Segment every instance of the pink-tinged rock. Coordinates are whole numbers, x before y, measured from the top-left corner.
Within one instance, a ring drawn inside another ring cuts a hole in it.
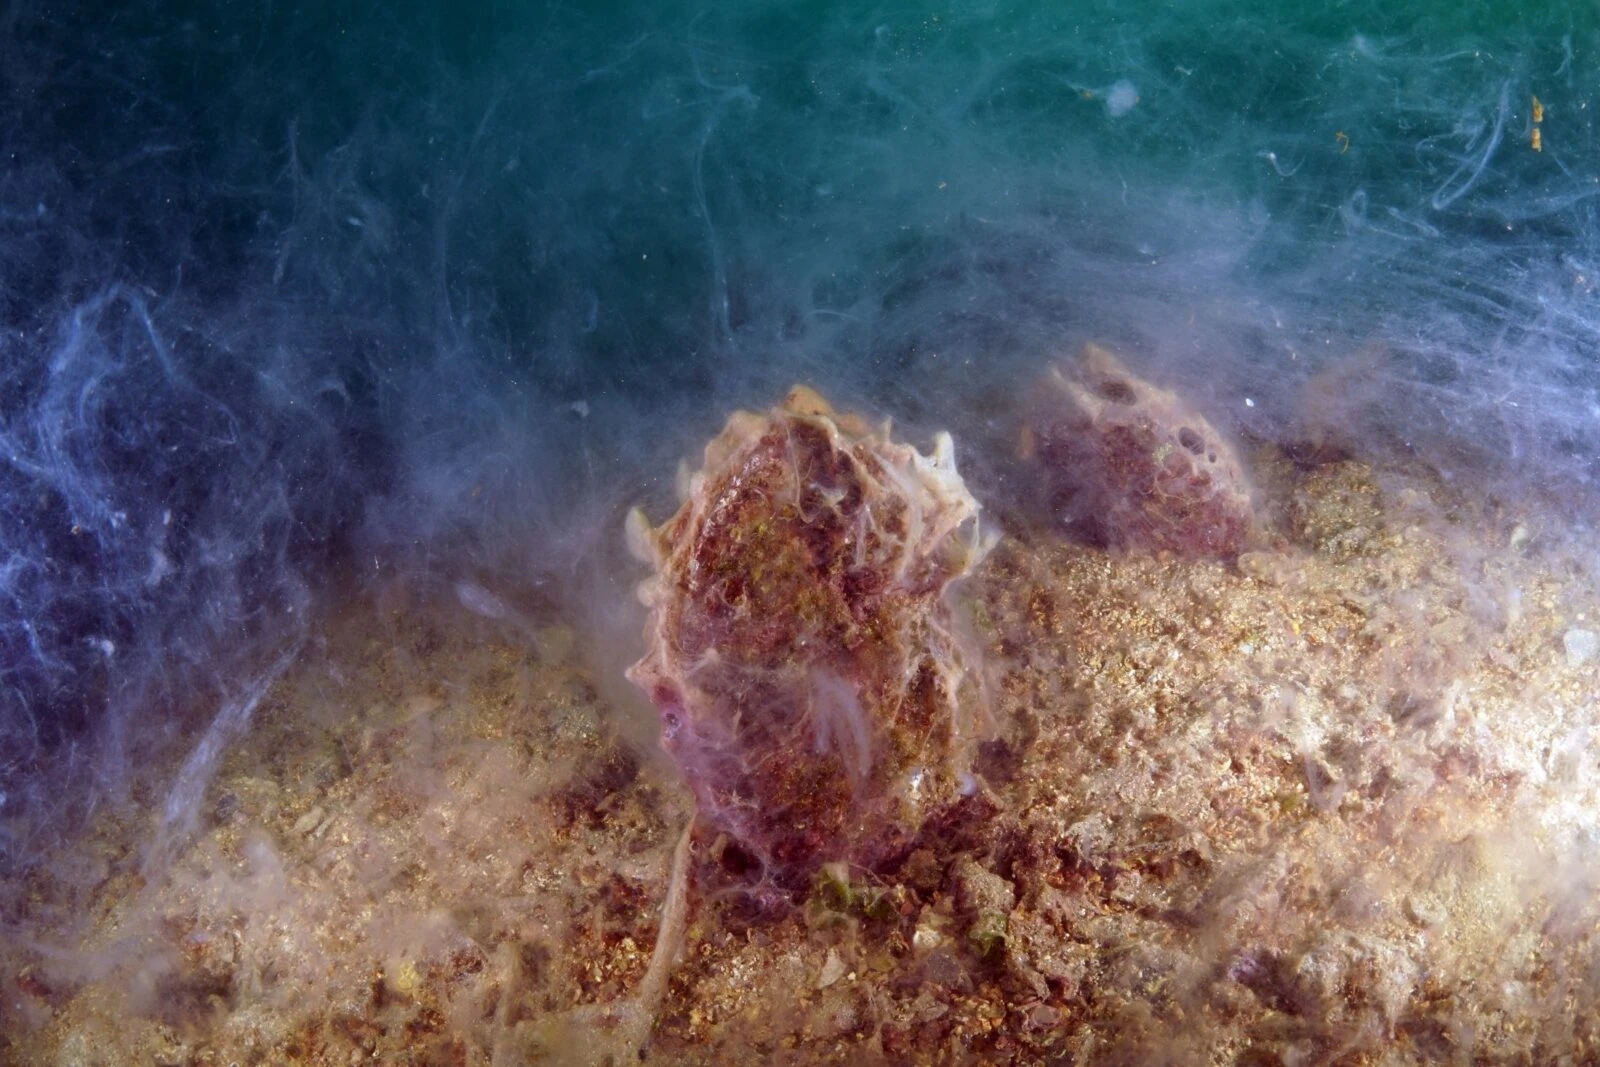
[[[738,842],[779,885],[796,886],[821,863],[839,859],[873,867],[901,852],[924,821],[959,796],[980,712],[945,592],[978,564],[988,547],[977,531],[978,506],[956,471],[949,435],[941,434],[926,457],[853,416],[838,414],[816,392],[796,386],[782,406],[762,415],[738,411],[706,449],[704,466],[680,487],[685,500],[675,516],[653,530],[637,510],[629,519],[630,544],[656,571],[639,589],[649,612],[646,655],[628,671],[661,713],[662,740],[696,794],[700,817]]]
[[[1090,342],[1078,358],[1053,367],[1034,391],[1022,445],[1043,466],[1053,514],[1069,527],[1114,549],[1164,551],[1187,557],[1234,558],[1246,547],[1255,528],[1250,485],[1235,450],[1203,415],[1172,393],[1135,377],[1110,351]]]

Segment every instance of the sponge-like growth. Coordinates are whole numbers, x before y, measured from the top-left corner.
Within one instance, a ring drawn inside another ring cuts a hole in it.
[[[975,729],[975,699],[963,684],[963,657],[944,595],[951,582],[969,573],[988,549],[977,530],[978,505],[956,472],[949,435],[939,434],[931,457],[890,440],[888,426],[875,433],[858,417],[836,413],[815,391],[796,386],[782,406],[764,415],[738,411],[706,449],[704,466],[681,486],[685,500],[675,516],[653,530],[637,510],[629,519],[630,544],[656,571],[639,589],[649,612],[646,654],[628,673],[660,710],[663,746],[674,756],[695,793],[701,817],[740,843],[780,885],[797,885],[823,861],[844,860],[874,867],[896,856],[927,817],[957,797]]]
[[[1245,548],[1255,526],[1249,485],[1242,464],[1228,443],[1201,414],[1173,394],[1137,378],[1109,351],[1090,342],[1078,361],[1052,367],[1036,389],[1024,434],[1024,452],[1034,454],[1044,466],[1055,516],[1071,527],[1112,548],[1168,551],[1181,556],[1233,558]]]

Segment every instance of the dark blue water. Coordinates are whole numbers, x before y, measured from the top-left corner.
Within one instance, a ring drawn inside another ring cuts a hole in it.
[[[731,405],[768,405],[794,380],[901,421],[911,436],[951,428],[980,497],[1004,503],[993,454],[1009,440],[1019,396],[1046,360],[1097,337],[1194,398],[1229,432],[1285,442],[1338,427],[1341,447],[1424,462],[1477,491],[1539,502],[1566,523],[1586,522],[1600,442],[1597,378],[1600,13],[1577,5],[1401,4],[879,4],[794,3],[47,5],[20,0],[0,16],[0,774],[9,805],[34,797],[47,762],[72,768],[84,803],[118,788],[142,753],[192,745],[221,707],[248,718],[251,694],[353,589],[394,576],[447,589],[460,578],[559,597],[565,581],[612,558],[620,505],[668,498],[674,464],[713,432]]]

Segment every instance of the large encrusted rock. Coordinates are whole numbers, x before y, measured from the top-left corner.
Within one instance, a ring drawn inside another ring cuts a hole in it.
[[[836,413],[816,392],[796,386],[782,406],[764,415],[738,411],[706,449],[704,466],[680,487],[685,499],[675,516],[653,530],[638,511],[629,517],[630,544],[656,571],[639,589],[649,612],[646,654],[628,673],[660,710],[663,746],[674,756],[695,793],[701,816],[753,854],[778,884],[796,885],[823,861],[842,859],[872,867],[899,854],[924,821],[959,796],[980,717],[976,686],[969,684],[946,589],[974,568],[988,548],[976,529],[978,506],[956,471],[949,435],[938,435],[931,457],[890,439],[887,425],[875,433],[858,417]]]
[[[1053,367],[1034,390],[1023,435],[1023,451],[1043,464],[1053,515],[1072,529],[1114,549],[1165,551],[1187,557],[1234,558],[1245,548],[1255,527],[1249,483],[1235,451],[1204,416],[1173,394],[1137,378],[1106,348],[1086,343],[1079,358]]]

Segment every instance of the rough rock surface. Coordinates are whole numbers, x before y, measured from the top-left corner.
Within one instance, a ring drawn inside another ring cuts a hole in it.
[[[1181,399],[1134,376],[1112,352],[1092,343],[1085,345],[1079,358],[1053,367],[1035,390],[1024,435],[1024,453],[1034,455],[1046,470],[1051,508],[1055,516],[1093,541],[1118,549],[1166,551],[1188,558],[1232,558],[1245,549],[1255,527],[1249,483],[1236,452],[1206,418]]]
[[[805,878],[822,860],[847,859],[870,867],[902,850],[927,816],[955,799],[973,735],[972,693],[963,694],[963,658],[945,593],[949,584],[969,573],[986,551],[975,526],[978,506],[956,473],[949,436],[941,434],[930,457],[869,429],[861,419],[837,413],[816,393],[797,387],[782,406],[765,415],[737,412],[706,450],[704,467],[684,485],[687,497],[676,515],[653,531],[636,512],[630,531],[637,552],[657,567],[639,593],[650,609],[647,654],[629,673],[661,712],[663,741],[695,792],[702,817],[740,843],[780,883]]]

